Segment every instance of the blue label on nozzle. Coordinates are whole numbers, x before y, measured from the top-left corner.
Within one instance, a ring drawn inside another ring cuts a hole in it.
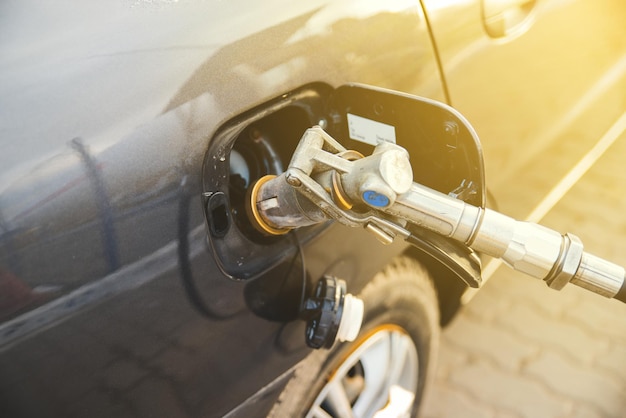
[[[388,197],[384,195],[371,190],[369,190],[364,192],[362,196],[365,202],[370,205],[376,207],[385,207],[389,205],[390,201]]]

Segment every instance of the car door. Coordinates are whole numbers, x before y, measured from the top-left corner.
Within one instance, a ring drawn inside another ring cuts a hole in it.
[[[476,129],[484,147],[487,188],[492,191],[500,211],[524,219],[551,189],[600,139],[623,114],[626,101],[626,31],[624,25],[626,3],[620,0],[581,1],[575,0],[499,0],[453,1],[423,0],[433,32],[451,104],[465,115]]]
[[[240,416],[263,415],[288,370],[309,352],[304,343],[304,326],[264,319],[251,312],[246,282],[233,280],[219,269],[207,244],[201,185],[205,156],[219,128],[252,110],[267,114],[265,103],[288,102],[314,96],[320,89],[300,89],[317,82],[326,91],[347,82],[360,82],[442,98],[442,87],[424,16],[416,2],[319,2],[121,1],[58,2],[53,5],[5,2],[0,6],[0,131],[3,135],[0,156],[0,416],[221,416],[266,387]],[[404,247],[378,247],[373,238],[330,230],[308,244],[307,268],[313,278],[332,272],[360,286]]]

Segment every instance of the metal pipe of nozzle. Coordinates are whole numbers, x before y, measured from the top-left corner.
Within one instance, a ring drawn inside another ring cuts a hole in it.
[[[624,268],[583,251],[583,245],[579,238],[569,233],[564,235],[540,225],[516,220],[492,210],[475,207],[457,199],[415,183],[408,192],[398,197],[393,205],[384,211],[388,213],[435,232],[462,242],[479,252],[501,259],[513,269],[543,280],[552,288],[559,290],[570,282],[606,297],[614,297],[626,303],[626,272]]]
[[[248,199],[248,211],[251,221],[261,232],[272,235],[283,234],[294,228],[320,223],[332,218],[351,225],[371,226],[370,220],[380,214],[384,213],[464,243],[479,252],[501,259],[514,269],[545,281],[551,288],[560,289],[570,282],[607,297],[614,297],[626,303],[626,289],[624,268],[584,252],[581,240],[573,234],[562,234],[537,224],[519,221],[494,211],[473,206],[453,197],[412,182],[413,177],[406,150],[394,144],[379,144],[372,155],[351,161],[343,157],[346,150],[318,126],[306,131],[295,152],[287,172],[278,177],[263,177],[252,189]],[[375,211],[363,222],[351,212],[352,204],[367,205]],[[383,235],[388,236],[387,232],[380,230]]]

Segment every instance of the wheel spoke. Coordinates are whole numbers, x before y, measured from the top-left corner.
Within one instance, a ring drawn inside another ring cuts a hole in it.
[[[387,381],[389,391],[393,385],[398,385],[411,388],[418,383],[411,378],[418,375],[418,365],[416,361],[416,356],[412,354],[413,344],[406,336],[396,333],[391,335],[390,344],[391,342],[391,354],[389,360],[389,377]],[[406,373],[410,367],[414,372]]]
[[[359,399],[354,407],[355,415],[360,416],[371,416],[375,410],[383,407],[386,401],[385,387],[388,374],[388,364],[390,356],[389,334],[383,334],[376,343],[371,345],[367,350],[362,353],[360,359],[363,365],[364,371],[366,378],[366,385]]]
[[[322,390],[309,411],[307,418],[353,417],[374,416],[381,417],[402,416],[409,416],[415,397],[418,381],[418,360],[416,348],[409,336],[402,332],[386,329],[373,334],[350,355],[335,371],[333,377]]]
[[[407,355],[406,348],[406,343],[402,338],[402,336],[395,334],[391,334],[389,339],[390,351],[389,349],[388,368],[387,391],[397,382],[406,364],[406,359]]]
[[[319,405],[314,405],[311,409],[307,415],[307,418],[334,418],[329,414]]]
[[[373,418],[388,418],[409,417],[410,413],[415,397],[414,393],[396,385],[392,385],[389,391],[389,401],[385,408],[375,413]]]
[[[335,416],[344,417],[354,417],[352,408],[347,394],[341,380],[338,379],[330,382],[330,387],[325,400],[330,410],[331,409]]]

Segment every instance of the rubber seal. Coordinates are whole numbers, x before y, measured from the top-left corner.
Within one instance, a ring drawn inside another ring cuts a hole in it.
[[[258,230],[258,231],[267,235],[283,235],[289,232],[291,229],[279,229],[267,224],[259,212],[257,206],[257,198],[261,186],[277,177],[274,175],[266,175],[258,180],[248,192],[248,195],[246,201],[246,211],[249,217],[250,221],[254,228]]]
[[[334,202],[338,205],[340,209],[344,210],[348,210],[352,209],[353,205],[349,198],[342,187],[339,173],[337,171],[333,171],[331,176],[332,184],[331,195]]]

